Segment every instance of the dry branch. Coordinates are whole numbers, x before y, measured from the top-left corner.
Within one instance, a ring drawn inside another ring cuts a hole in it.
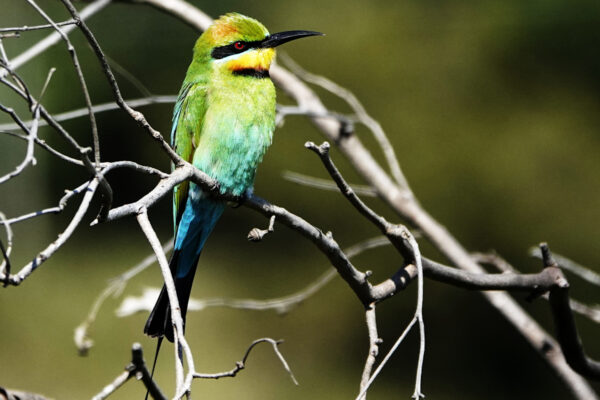
[[[313,243],[327,258],[367,310],[367,326],[369,330],[369,354],[365,363],[358,399],[362,398],[373,381],[412,327],[419,325],[421,339],[414,398],[421,397],[421,377],[425,342],[422,308],[423,300],[423,276],[459,287],[481,291],[497,310],[513,324],[554,369],[576,397],[583,399],[595,399],[596,395],[586,382],[568,367],[557,344],[508,294],[496,291],[526,291],[536,296],[548,290],[559,341],[569,365],[581,374],[597,380],[600,376],[600,364],[586,356],[578,336],[568,297],[568,283],[546,249],[544,256],[545,268],[537,274],[487,274],[451,234],[423,209],[411,192],[380,125],[369,116],[355,97],[330,81],[301,71],[303,78],[344,96],[359,117],[376,135],[386,155],[393,178],[388,175],[348,127],[355,120],[327,109],[314,92],[297,77],[279,66],[272,66],[271,75],[276,84],[297,101],[297,107],[281,113],[306,115],[327,138],[337,146],[363,178],[398,215],[423,233],[458,269],[442,265],[421,256],[417,242],[405,226],[390,223],[368,207],[353,191],[329,157],[329,143],[318,146],[308,142],[307,147],[317,153],[340,191],[353,206],[385,235],[403,257],[403,264],[392,277],[376,285],[369,283],[369,271],[362,272],[350,262],[348,253],[342,250],[330,232],[326,233],[303,218],[254,195],[245,199],[244,205],[266,216],[270,221],[268,230],[257,230],[253,237],[260,239],[268,232],[272,232],[275,221],[291,228]],[[0,271],[0,280],[17,286],[67,241],[82,220],[97,189],[103,192],[104,206],[96,222],[108,222],[122,217],[135,215],[159,262],[168,291],[176,339],[175,345],[177,386],[176,399],[190,394],[192,378],[212,378],[235,375],[242,368],[251,349],[261,341],[269,342],[288,371],[288,367],[273,339],[259,339],[250,346],[241,362],[233,370],[220,374],[200,374],[195,371],[191,350],[186,341],[172,278],[164,253],[147,215],[147,210],[176,185],[186,180],[195,182],[212,195],[224,201],[237,201],[241,199],[220,191],[218,183],[180,158],[157,131],[147,121],[144,116],[124,100],[108,61],[95,37],[83,20],[107,4],[108,0],[98,0],[84,10],[89,14],[79,14],[69,0],[61,0],[74,20],[60,25],[52,21],[33,0],[27,0],[50,24],[56,32],[10,63],[1,44],[0,82],[23,98],[34,114],[31,129],[9,108],[2,106],[26,135],[17,135],[28,142],[27,153],[22,168],[33,162],[33,150],[36,143],[66,161],[83,166],[93,175],[84,188],[86,192],[75,215],[63,233],[31,262],[13,276],[8,267],[8,250],[1,246],[6,267]],[[66,34],[76,26],[81,30],[97,57],[118,105],[156,141],[176,167],[169,174],[130,162],[100,163],[99,142],[94,119],[94,111],[76,53]],[[65,42],[79,79],[92,129],[95,154],[93,164],[87,157],[88,149],[82,146],[40,105],[14,70],[60,39]],[[375,318],[375,303],[383,301],[408,285],[414,278],[418,278],[418,299],[414,317],[375,371],[371,373],[376,361],[378,337]],[[126,166],[160,176],[160,182],[138,201],[111,210],[111,189],[104,177],[110,170]],[[204,29],[213,21],[198,9],[182,0],[131,0],[154,6],[199,29]],[[160,398],[162,394],[149,388],[154,385],[143,362],[141,348],[134,346],[131,369],[122,374],[96,398],[105,398],[135,374],[140,374],[148,388]],[[40,119],[46,120],[77,152],[82,160],[76,160],[53,149],[36,136]],[[27,215],[3,220],[5,226],[31,218]],[[18,175],[22,169],[18,165],[17,173],[4,180]],[[61,199],[59,211],[65,208]],[[188,372],[184,371],[184,355]]]

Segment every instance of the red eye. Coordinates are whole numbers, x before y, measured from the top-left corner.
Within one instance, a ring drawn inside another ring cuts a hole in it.
[[[234,47],[235,49],[240,50],[244,49],[245,45],[243,42],[242,42],[239,41],[234,43]]]

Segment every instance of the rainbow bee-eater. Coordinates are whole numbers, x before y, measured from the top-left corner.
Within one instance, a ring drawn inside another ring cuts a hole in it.
[[[275,126],[276,102],[275,88],[269,77],[269,68],[275,56],[275,47],[291,40],[322,34],[310,31],[289,31],[272,34],[257,20],[235,13],[230,13],[219,18],[201,35],[194,46],[193,57],[174,108],[171,143],[178,155],[216,180],[222,193],[244,196],[252,187],[257,167],[270,144]],[[192,182],[183,182],[174,188],[173,201],[173,215],[175,230],[174,250],[170,260],[170,267],[174,280],[182,316],[184,322],[196,267],[204,244],[225,209],[225,202],[212,197]],[[169,301],[164,286],[143,331],[150,336],[165,337],[172,342],[174,333],[171,321]]]

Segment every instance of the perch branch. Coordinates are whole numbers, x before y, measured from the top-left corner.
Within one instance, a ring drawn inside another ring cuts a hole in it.
[[[600,362],[593,360],[586,355],[579,337],[573,314],[570,306],[568,293],[569,285],[566,279],[562,279],[550,292],[549,299],[558,340],[560,344],[568,364],[578,373],[590,379],[596,380],[600,380]],[[543,242],[540,246],[540,250],[545,269],[550,268],[559,268],[553,257],[547,244]]]
[[[112,394],[126,382],[133,377],[142,381],[150,394],[155,400],[167,400],[167,398],[153,380],[146,366],[141,345],[139,343],[135,343],[132,347],[132,361],[125,367],[125,371],[119,375],[116,379],[104,388],[101,392],[94,396],[92,400],[103,400],[107,398]]]

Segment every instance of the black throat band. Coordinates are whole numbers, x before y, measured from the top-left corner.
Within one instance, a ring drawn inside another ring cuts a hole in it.
[[[241,76],[246,76],[261,79],[268,78],[270,77],[268,69],[261,69],[247,68],[243,68],[245,69],[240,69],[232,71],[234,75]]]

